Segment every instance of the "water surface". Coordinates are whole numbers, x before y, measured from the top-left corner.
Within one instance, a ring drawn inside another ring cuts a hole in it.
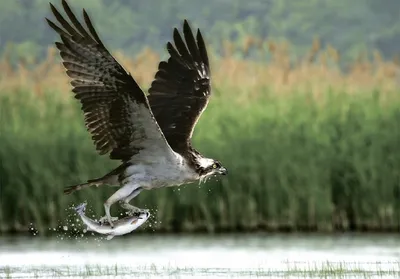
[[[49,278],[69,276],[68,278],[96,275],[92,278],[100,278],[100,274],[105,275],[117,274],[122,278],[260,278],[266,277],[271,278],[290,278],[318,276],[318,269],[325,275],[330,270],[335,273],[341,272],[348,278],[400,278],[400,235],[364,235],[356,234],[318,235],[310,234],[304,235],[278,234],[192,235],[132,234],[128,236],[116,237],[109,241],[97,237],[67,238],[60,236],[51,238],[37,237],[0,237],[0,277],[23,278],[30,277]]]

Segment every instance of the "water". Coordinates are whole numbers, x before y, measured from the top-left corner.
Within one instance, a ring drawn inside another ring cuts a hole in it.
[[[281,278],[309,278],[313,276],[331,278],[338,278],[337,275],[342,275],[346,278],[400,278],[400,235],[365,235],[343,234],[331,236],[318,235],[266,234],[208,235],[168,235],[154,234],[146,235],[133,233],[128,236],[116,237],[109,241],[93,237],[74,238],[70,239],[58,237],[52,238],[36,237],[0,237],[0,277],[23,278],[92,278],[115,278],[115,273],[122,278]]]

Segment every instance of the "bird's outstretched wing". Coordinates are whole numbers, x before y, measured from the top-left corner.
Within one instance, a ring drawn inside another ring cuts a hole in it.
[[[87,28],[85,29],[72,12],[65,0],[63,0],[62,5],[70,22],[63,17],[51,3],[51,10],[61,27],[46,18],[48,23],[60,36],[62,42],[56,42],[56,46],[59,50],[67,75],[72,79],[71,84],[76,97],[81,103],[84,114],[86,128],[91,134],[97,150],[101,154],[111,153],[109,158],[126,161],[142,150],[151,150],[155,155],[162,156],[162,152],[172,152],[172,151],[154,118],[147,99],[144,93],[129,73],[127,73],[108,51],[97,34],[87,13],[83,9],[83,16]]]
[[[174,151],[181,154],[191,145],[191,139],[195,125],[208,103],[211,92],[210,85],[210,66],[205,44],[199,29],[197,31],[196,40],[186,19],[183,25],[183,39],[175,27],[173,35],[175,47],[169,42],[167,44],[167,49],[170,55],[169,60],[160,62],[157,72],[149,90],[148,99],[153,113],[169,144]]]

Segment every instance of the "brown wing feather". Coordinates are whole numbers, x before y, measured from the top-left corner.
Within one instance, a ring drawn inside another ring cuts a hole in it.
[[[83,15],[87,30],[82,26],[73,13],[65,0],[63,0],[62,5],[71,23],[64,18],[51,3],[50,7],[61,27],[46,18],[48,23],[60,36],[62,42],[56,42],[56,46],[59,50],[67,75],[72,79],[71,83],[76,99],[80,100],[84,114],[85,124],[92,137],[99,154],[105,154],[110,152],[110,159],[128,160],[140,150],[150,148],[154,145],[163,146],[167,151],[169,147],[151,112],[146,96],[135,81],[112,56],[101,41],[95,30],[87,13],[83,9]]]
[[[167,44],[167,49],[170,55],[169,60],[160,62],[155,78],[150,87],[148,99],[153,113],[169,144],[174,151],[183,154],[191,144],[191,139],[194,128],[199,118],[206,107],[211,93],[210,84],[210,67],[207,52],[200,30],[197,31],[196,41],[187,21],[185,19],[183,26],[184,41],[177,29],[174,29],[173,35],[175,47],[169,42]]]

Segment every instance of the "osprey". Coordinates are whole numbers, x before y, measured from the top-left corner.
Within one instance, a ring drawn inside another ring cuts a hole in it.
[[[191,139],[195,125],[208,104],[211,92],[210,83],[210,66],[205,44],[199,28],[195,38],[186,19],[183,24],[183,38],[175,27],[173,34],[174,47],[169,41],[166,46],[170,56],[167,61],[161,61],[147,96],[141,89],[134,79],[115,59],[106,48],[95,30],[87,13],[83,9],[83,16],[87,29],[80,23],[65,0],[61,3],[69,20],[69,23],[50,2],[50,7],[59,25],[46,18],[48,25],[59,34],[61,41],[54,43],[58,49],[68,76],[72,79],[71,83],[75,98],[80,101],[86,128],[90,132],[99,155],[108,154],[110,159],[122,162],[117,168],[99,178],[89,180],[84,183],[65,188],[64,193],[68,194],[90,186],[112,185],[120,188],[104,202],[105,215],[102,220],[106,220],[112,225],[117,218],[110,217],[110,207],[118,201],[121,207],[132,212],[144,211],[128,203],[143,190],[181,185],[203,179],[212,175],[226,175],[227,171],[219,161],[205,157],[192,147]]]

